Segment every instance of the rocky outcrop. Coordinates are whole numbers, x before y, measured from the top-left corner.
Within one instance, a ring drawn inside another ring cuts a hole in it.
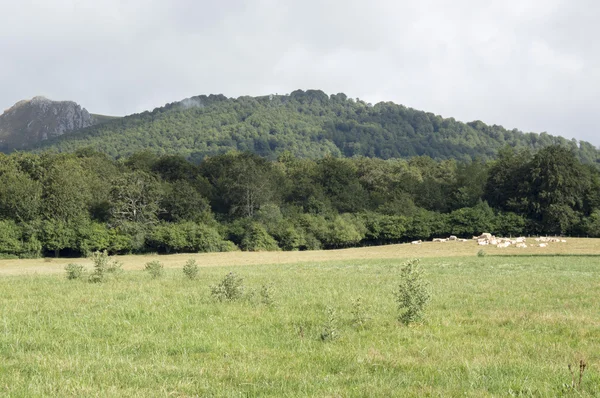
[[[20,101],[0,115],[0,149],[4,151],[22,148],[50,138],[59,136],[67,132],[91,126],[95,123],[93,116],[84,108],[72,101],[53,101],[43,97],[35,97],[30,100]]]

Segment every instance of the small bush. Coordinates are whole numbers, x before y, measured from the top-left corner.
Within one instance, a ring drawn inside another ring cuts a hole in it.
[[[429,284],[424,280],[423,273],[419,265],[419,260],[410,260],[402,266],[399,287],[394,293],[400,312],[399,320],[406,325],[410,323],[422,320],[424,316],[424,310],[430,299]]]
[[[150,274],[153,279],[157,279],[163,276],[164,272],[164,268],[163,264],[159,261],[158,260],[154,260],[145,264],[145,266],[144,270]]]
[[[102,251],[103,252],[97,251],[91,254],[90,259],[94,264],[94,272],[90,276],[89,280],[93,283],[99,283],[104,282],[109,274],[112,274],[115,278],[122,273],[122,263],[116,260],[112,260],[110,259],[106,250]]]
[[[352,324],[356,327],[361,327],[365,325],[369,319],[365,311],[365,307],[362,298],[358,297],[352,301],[352,308],[351,312],[352,316]]]
[[[325,323],[323,324],[322,331],[320,337],[322,341],[331,341],[337,339],[339,336],[337,325],[337,316],[336,312],[334,308],[329,305],[326,310],[327,317]]]
[[[194,280],[198,278],[199,271],[199,267],[194,259],[189,259],[186,263],[183,268],[183,272],[185,276],[191,280]]]
[[[275,296],[275,291],[273,283],[267,283],[269,284],[264,284],[261,286],[260,293],[261,303],[267,306],[271,306],[274,305],[275,301],[274,294]]]
[[[480,249],[477,254],[478,257],[484,257],[488,254],[482,249]]]
[[[67,279],[72,280],[79,279],[84,275],[85,271],[84,267],[83,265],[71,263],[72,264],[68,264],[65,268],[67,275],[66,274]]]
[[[244,290],[243,279],[233,272],[229,272],[225,277],[220,283],[211,287],[211,295],[219,301],[233,301],[238,300],[243,297]]]

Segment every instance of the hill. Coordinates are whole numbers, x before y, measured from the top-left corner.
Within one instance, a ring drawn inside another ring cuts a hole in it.
[[[232,150],[251,151],[272,160],[287,150],[298,157],[319,158],[327,154],[350,157],[357,155],[387,159],[426,155],[439,160],[452,158],[461,160],[494,158],[498,149],[507,145],[518,148],[537,149],[556,144],[573,148],[585,163],[599,163],[599,152],[592,144],[545,134],[525,133],[477,121],[465,123],[389,102],[384,102],[373,105],[338,94],[329,96],[319,90],[297,91],[287,95],[229,98],[222,95],[198,96],[170,104],[152,111],[133,115],[51,138],[38,145],[33,149],[69,152],[88,146],[117,158],[147,149],[159,154],[181,154],[194,161]]]
[[[20,101],[0,115],[0,149],[5,152],[17,149],[25,149],[42,141],[59,136],[67,132],[92,126],[108,119],[100,115],[92,115],[84,108],[72,101],[53,101],[41,96],[28,100]]]

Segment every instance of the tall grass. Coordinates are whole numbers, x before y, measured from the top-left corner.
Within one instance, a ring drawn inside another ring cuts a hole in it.
[[[148,397],[171,396],[473,396],[600,396],[600,312],[600,268],[595,258],[483,258],[467,257],[424,259],[421,263],[431,284],[432,297],[425,322],[403,326],[398,320],[398,309],[393,295],[404,260],[371,260],[260,266],[203,268],[201,280],[187,281],[180,269],[166,269],[163,279],[150,279],[140,271],[127,271],[118,279],[99,284],[68,280],[61,275],[1,277],[0,282],[0,396],[141,396]],[[262,305],[260,294],[246,300],[218,302],[211,295],[210,287],[218,284],[228,270],[240,274],[249,290],[271,284],[277,290],[277,306]],[[579,390],[572,390],[568,365],[584,360],[588,365]],[[321,335],[329,315],[334,308],[336,339],[323,341]],[[368,311],[368,322],[356,328],[356,296]]]

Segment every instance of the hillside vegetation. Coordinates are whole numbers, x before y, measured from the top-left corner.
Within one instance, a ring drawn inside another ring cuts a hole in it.
[[[389,102],[384,102],[373,105],[339,94],[329,96],[322,92],[313,90],[305,91],[298,90],[288,95],[277,95],[231,99],[221,95],[200,96],[167,105],[153,111],[133,115],[74,132],[43,142],[36,149],[71,152],[84,147],[90,147],[114,157],[128,156],[138,151],[147,149],[157,154],[178,154],[197,162],[209,155],[221,154],[231,150],[249,151],[272,160],[288,150],[293,156],[316,159],[327,155],[351,157],[362,156],[390,159],[425,155],[434,159],[485,160],[493,158],[499,149],[507,145],[517,148],[538,149],[551,145],[565,146],[575,151],[579,159],[587,163],[596,163],[600,159],[598,149],[586,142],[579,142],[545,134],[523,133],[517,130],[507,130],[500,126],[490,126],[478,121],[466,123],[409,108]]]
[[[251,251],[304,250],[387,244],[454,235],[467,238],[486,232],[504,236],[560,234],[600,237],[600,171],[592,165],[581,164],[574,152],[561,146],[549,146],[535,153],[507,148],[500,151],[497,161],[460,163],[453,160],[436,161],[428,157],[383,160],[363,157],[347,158],[298,159],[287,153],[274,162],[248,152],[234,152],[207,158],[197,165],[180,156],[142,152],[117,160],[89,149],[70,154],[42,154],[18,153],[0,156],[0,252],[6,256],[35,257],[52,253],[56,255],[83,255],[94,250],[107,250],[112,253],[180,253],[242,250]]]

